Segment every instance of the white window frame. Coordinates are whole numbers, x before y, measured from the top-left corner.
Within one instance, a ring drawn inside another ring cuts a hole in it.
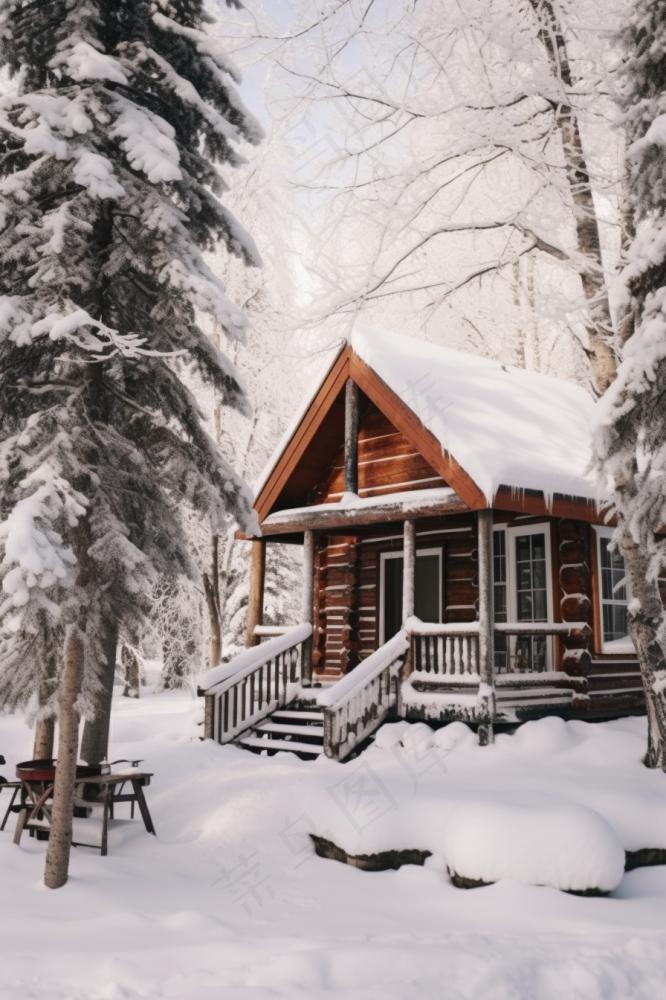
[[[597,591],[599,614],[599,635],[600,653],[615,653],[614,647],[608,648],[610,644],[604,638],[603,608],[605,604],[624,604],[628,606],[631,597],[628,578],[625,565],[625,587],[626,601],[603,599],[603,585],[601,555],[601,538],[612,539],[615,529],[607,526],[593,525],[596,537],[596,549]]]
[[[390,551],[380,553],[380,561],[379,570],[380,574],[379,589],[379,644],[382,645],[387,641],[385,637],[385,575],[384,571],[386,560],[404,558],[403,550]],[[416,550],[416,557],[437,555],[438,559],[438,605],[439,611],[438,624],[442,619],[442,578],[443,548],[441,546]]]
[[[542,533],[545,537],[546,573],[546,596],[547,624],[553,624],[552,564],[551,553],[550,524],[546,523],[532,524],[523,526],[513,525],[507,528],[507,575],[510,582],[510,588],[507,605],[509,621],[517,622],[517,578],[515,548],[515,537]]]
[[[496,525],[493,530],[505,532],[506,583],[507,589],[507,619],[509,623],[518,622],[517,611],[517,580],[515,542],[517,536],[536,534],[543,534],[545,540],[546,604],[547,618],[545,624],[554,624],[553,610],[551,536],[551,527],[548,521],[531,524]],[[553,661],[553,639],[547,636],[546,645],[546,669],[551,669]],[[509,654],[511,660],[515,654],[516,636],[509,636]]]

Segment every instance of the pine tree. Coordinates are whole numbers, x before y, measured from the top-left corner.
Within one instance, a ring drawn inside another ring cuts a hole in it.
[[[666,617],[659,590],[659,577],[666,564],[666,540],[660,532],[666,524],[666,48],[666,1],[638,0],[631,7],[622,37],[624,56],[619,93],[627,139],[627,190],[631,240],[623,274],[627,295],[625,320],[622,324],[621,360],[615,382],[600,403],[600,423],[596,443],[596,459],[599,470],[609,482],[618,519],[616,538],[625,558],[631,599],[629,603],[630,628],[640,661],[648,711],[649,739],[646,764],[666,770]]]
[[[26,702],[51,675],[53,660],[80,643],[85,651],[78,710],[93,714],[109,623],[120,622],[130,641],[138,637],[157,578],[195,572],[180,517],[180,505],[188,503],[221,529],[231,514],[248,527],[252,518],[249,494],[205,430],[197,402],[183,378],[192,372],[213,387],[226,406],[242,410],[246,400],[234,367],[203,333],[198,317],[210,315],[231,339],[243,336],[244,319],[201,254],[222,242],[229,253],[253,265],[259,260],[253,242],[219,199],[226,187],[218,168],[242,164],[239,143],[260,141],[259,130],[236,94],[237,73],[210,34],[202,0],[5,0],[0,6],[0,64],[15,84],[0,104],[0,421],[0,701],[11,706]],[[48,884],[63,884],[68,863],[61,852]]]

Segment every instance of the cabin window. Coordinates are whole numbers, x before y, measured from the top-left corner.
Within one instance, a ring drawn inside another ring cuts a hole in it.
[[[601,622],[602,652],[634,652],[634,647],[629,635],[627,609],[627,586],[623,556],[616,550],[611,548],[613,529],[597,527],[597,552]]]
[[[442,602],[442,550],[438,548],[417,550],[415,566],[415,616],[426,622],[440,622]],[[399,631],[402,626],[403,574],[403,555],[396,553],[381,553],[380,566],[380,643],[385,642]]]
[[[549,587],[551,577],[550,538],[549,525],[538,524],[495,529],[493,558],[495,617],[496,622],[552,622],[552,599]],[[495,647],[498,670],[536,671],[549,669],[551,661],[551,640],[545,636],[520,635],[511,637],[496,632]]]

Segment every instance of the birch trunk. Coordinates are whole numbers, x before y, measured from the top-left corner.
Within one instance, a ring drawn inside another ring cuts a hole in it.
[[[574,207],[577,248],[589,261],[587,268],[581,272],[581,280],[588,307],[588,319],[586,325],[589,357],[595,391],[599,395],[604,393],[615,377],[616,361],[612,343],[613,327],[604,272],[599,228],[588,167],[585,155],[576,110],[567,103],[554,103],[555,122],[561,137],[567,181]],[[539,36],[547,55],[554,78],[561,81],[565,90],[571,92],[574,85],[563,30],[552,0],[529,0],[539,22]]]
[[[648,578],[648,559],[625,529],[621,546],[632,599],[629,605],[629,627],[639,661],[645,697],[648,722],[648,746],[644,762],[648,767],[666,770],[666,689],[658,684],[659,677],[664,675],[666,666],[663,649],[660,642],[660,629],[664,613],[658,583]]]
[[[82,633],[77,626],[69,625],[65,640],[63,669],[60,681],[59,704],[59,737],[52,814],[44,877],[46,887],[56,889],[67,883],[72,835],[73,802],[77,760],[79,724],[79,715],[76,706],[82,683],[84,659],[84,642]]]

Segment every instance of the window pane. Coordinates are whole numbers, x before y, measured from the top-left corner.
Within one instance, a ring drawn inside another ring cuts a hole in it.
[[[507,621],[506,593],[506,587],[502,584],[496,584],[494,588],[494,605],[495,621]]]
[[[532,596],[530,592],[523,592],[518,594],[518,620],[523,621],[532,621]]]
[[[539,590],[534,592],[534,621],[547,621],[547,598],[545,590]]]
[[[532,558],[535,560],[545,560],[545,534],[535,534],[530,536],[532,543]]]
[[[544,588],[546,587],[546,566],[545,561],[539,561],[534,564],[533,571],[533,584],[535,587]]]
[[[525,561],[529,562],[530,558],[530,536],[520,536],[516,538],[516,558],[517,562]]]

